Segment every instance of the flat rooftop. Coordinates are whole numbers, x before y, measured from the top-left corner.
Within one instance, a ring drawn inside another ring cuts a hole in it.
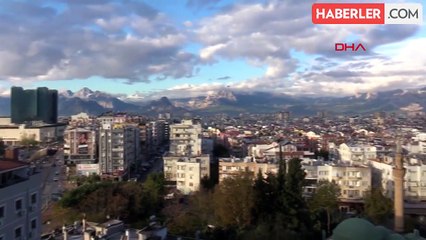
[[[11,123],[13,124],[4,125],[0,125],[0,129],[18,129],[21,125],[25,125],[25,128],[28,129],[35,129],[39,128],[54,127],[64,126],[68,125],[66,123],[62,123],[48,124],[47,123],[41,124],[15,124]]]
[[[28,164],[22,162],[14,161],[4,160],[0,160],[0,173],[17,169],[22,168],[28,166]]]

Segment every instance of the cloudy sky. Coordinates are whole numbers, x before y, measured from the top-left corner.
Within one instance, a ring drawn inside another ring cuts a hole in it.
[[[9,0],[0,2],[0,94],[7,94],[10,86],[36,87],[41,86],[75,91],[84,87],[107,92],[132,96],[159,96],[166,95],[170,97],[193,96],[220,89],[229,89],[235,91],[265,91],[282,94],[330,96],[352,95],[363,92],[372,92],[400,88],[414,88],[426,85],[426,27],[422,25],[314,25],[311,21],[312,0],[145,0]],[[361,42],[368,50],[364,53],[334,52],[335,42]]]

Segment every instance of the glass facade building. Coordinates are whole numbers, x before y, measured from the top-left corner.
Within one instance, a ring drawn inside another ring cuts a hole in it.
[[[58,109],[58,92],[55,90],[50,90],[45,87],[34,89],[25,90],[20,87],[12,87],[11,92],[11,119],[12,123],[19,124],[23,123],[27,121],[42,121],[50,124],[57,123]]]

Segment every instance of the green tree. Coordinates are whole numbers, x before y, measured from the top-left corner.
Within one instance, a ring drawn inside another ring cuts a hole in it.
[[[21,145],[26,146],[24,147],[34,146],[39,144],[39,142],[35,140],[35,136],[32,136],[28,137],[27,135],[23,135],[20,140]]]
[[[307,208],[307,205],[303,197],[303,189],[305,176],[306,174],[302,168],[300,159],[295,158],[288,161],[288,171],[286,175],[285,185],[285,189],[284,204],[286,204],[288,211],[286,217],[289,230],[292,230],[298,232],[305,230],[310,227],[310,215]]]
[[[254,197],[253,218],[253,223],[258,224],[261,222],[269,222],[273,218],[276,211],[277,196],[276,185],[276,176],[270,172],[265,179],[260,171],[259,171],[255,180],[253,190],[254,188]]]
[[[197,231],[201,231],[206,229],[208,225],[216,224],[215,219],[214,212],[213,193],[209,191],[199,191],[188,197],[188,204],[183,204],[178,200],[172,201],[172,203],[167,205],[163,210],[163,214],[167,217],[167,226],[172,234],[187,236],[191,236]]]
[[[216,187],[213,198],[218,225],[225,228],[233,228],[241,230],[249,226],[252,221],[252,209],[254,205],[253,180],[253,173],[245,172],[235,176],[235,177],[226,178]]]
[[[153,173],[149,174],[146,180],[143,184],[143,189],[144,201],[147,205],[153,214],[154,213],[160,210],[160,209],[163,205],[165,190],[165,182],[164,175],[161,173]]]
[[[327,231],[330,235],[331,225],[331,217],[333,212],[338,210],[338,199],[340,195],[340,188],[336,183],[327,181],[320,181],[317,186],[316,190],[312,197],[311,201],[309,203],[310,208],[313,213],[318,213],[325,210],[327,217]]]
[[[393,209],[393,203],[391,199],[383,195],[383,192],[381,188],[373,188],[371,191],[365,198],[364,212],[367,217],[372,220],[373,223],[377,224],[381,224],[385,223],[386,219],[390,217],[392,215]]]

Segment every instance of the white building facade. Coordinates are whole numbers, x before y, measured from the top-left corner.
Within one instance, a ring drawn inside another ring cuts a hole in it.
[[[42,222],[41,221],[41,196],[42,174],[28,165],[18,162],[0,160],[0,239],[5,240],[14,240],[19,239],[24,240],[36,240],[40,239]]]
[[[404,179],[404,200],[411,202],[417,202],[426,201],[426,166],[423,162],[413,158],[412,158],[404,162],[404,168],[406,168],[406,173]],[[394,167],[392,163],[379,162],[371,161],[371,165],[373,168],[374,178],[377,186],[380,186],[384,192],[386,196],[393,199],[394,195],[394,185],[393,176],[392,172]]]
[[[108,175],[115,176],[120,178],[129,173],[131,164],[133,164],[137,162],[139,155],[139,128],[122,124],[103,124],[99,131],[99,170],[101,175]]]
[[[375,146],[365,145],[347,145],[346,143],[342,143],[344,144],[339,145],[338,152],[339,152],[340,160],[345,163],[354,164],[365,164],[369,162],[367,161],[374,160],[375,160],[377,156],[377,151]]]
[[[210,154],[202,154],[202,129],[200,121],[195,119],[193,120],[182,120],[182,122],[178,124],[174,124],[170,125],[170,148],[168,153],[163,157],[164,165],[164,175],[166,180],[176,182],[176,188],[183,193],[186,194],[199,190],[202,177],[210,177]]]
[[[181,124],[174,124],[170,125],[170,153],[177,156],[198,156],[202,154],[202,130],[201,123],[196,120],[182,120]]]

